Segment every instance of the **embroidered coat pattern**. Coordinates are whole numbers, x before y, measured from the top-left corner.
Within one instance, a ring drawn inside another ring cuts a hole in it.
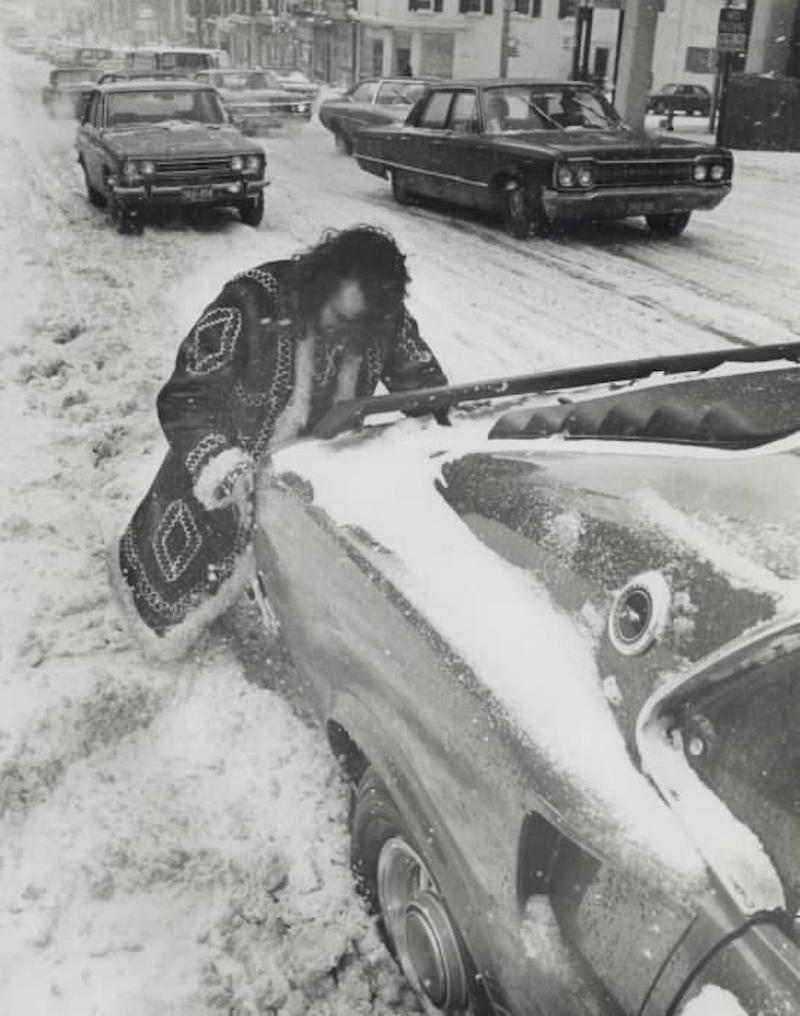
[[[233,278],[214,302],[208,306],[179,348],[174,373],[158,395],[158,414],[170,448],[154,480],[122,536],[119,547],[122,589],[135,628],[148,648],[160,657],[180,655],[205,624],[236,600],[249,573],[253,517],[234,506],[215,507],[209,493],[231,469],[242,464],[259,467],[275,445],[306,433],[337,400],[372,394],[380,380],[393,392],[448,383],[437,361],[420,336],[415,320],[404,307],[398,315],[382,320],[362,355],[337,362],[324,347],[308,338],[293,305],[292,261],[267,263]]]

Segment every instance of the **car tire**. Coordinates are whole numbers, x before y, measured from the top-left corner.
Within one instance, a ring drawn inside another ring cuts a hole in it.
[[[109,209],[111,220],[120,235],[141,235],[144,231],[144,225],[139,210],[125,205],[112,197],[109,203]]]
[[[394,199],[399,205],[406,205],[410,203],[411,199],[411,193],[409,188],[407,175],[402,170],[395,169],[391,171],[391,186]]]
[[[351,819],[351,863],[357,884],[371,912],[378,915],[378,927],[388,948],[420,1000],[424,1012],[476,1016],[489,1016],[491,1009],[461,937],[426,861],[387,789],[373,768],[368,765],[355,791]]]
[[[85,164],[81,160],[81,168],[83,173],[87,198],[90,204],[98,208],[102,208],[106,206],[107,202],[105,195],[94,187],[91,183]]]
[[[263,192],[259,192],[257,196],[240,204],[239,209],[240,218],[243,224],[253,227],[258,227],[263,220],[265,205]]]
[[[350,156],[353,154],[353,146],[351,141],[342,131],[338,129],[334,131],[334,139],[336,150],[339,153],[343,155]]]
[[[520,183],[515,186],[505,189],[503,197],[503,220],[505,229],[511,236],[521,239],[527,239],[532,235],[541,237],[548,234],[548,222],[536,199],[524,185]]]
[[[675,237],[682,233],[690,221],[691,213],[687,212],[673,213],[646,216],[646,220],[651,233],[657,237]]]

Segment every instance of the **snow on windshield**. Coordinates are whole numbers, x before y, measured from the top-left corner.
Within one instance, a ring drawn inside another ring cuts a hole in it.
[[[656,866],[678,873],[684,889],[702,875],[698,856],[679,832],[657,794],[634,769],[603,693],[592,650],[591,637],[555,606],[531,574],[508,564],[476,538],[433,488],[443,441],[441,428],[405,421],[368,440],[330,445],[309,440],[275,454],[275,471],[298,472],[313,483],[316,500],[337,523],[361,527],[397,556],[402,570],[394,576],[406,596],[471,667],[522,732],[552,763],[583,785],[594,812],[590,819],[606,825],[610,837],[619,826],[627,830],[630,863],[634,867]],[[486,423],[464,423],[449,440],[473,448],[477,427],[482,433]]]

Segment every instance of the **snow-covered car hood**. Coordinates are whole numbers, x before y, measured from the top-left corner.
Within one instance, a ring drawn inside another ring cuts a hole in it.
[[[186,155],[215,155],[263,151],[257,145],[245,138],[237,128],[225,125],[201,125],[179,121],[167,121],[161,124],[124,129],[107,129],[104,133],[105,141],[122,155],[132,157],[146,157]]]

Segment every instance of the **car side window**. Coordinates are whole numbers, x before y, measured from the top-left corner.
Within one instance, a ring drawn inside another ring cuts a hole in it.
[[[100,93],[94,92],[90,99],[88,108],[85,117],[85,122],[95,127],[101,127],[99,112],[100,108]]]
[[[373,81],[361,83],[350,95],[352,100],[358,102],[371,103],[374,97],[377,89],[377,82]]]
[[[418,126],[430,129],[443,129],[446,123],[450,106],[454,93],[450,91],[435,91],[430,94],[418,120]]]
[[[449,126],[454,132],[463,133],[475,133],[478,128],[477,105],[477,96],[475,92],[465,92],[456,93],[450,114]]]

